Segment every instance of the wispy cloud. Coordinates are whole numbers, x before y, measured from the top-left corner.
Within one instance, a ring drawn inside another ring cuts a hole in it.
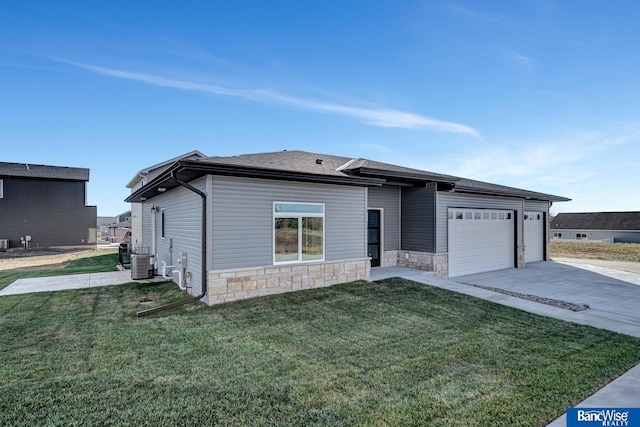
[[[508,60],[520,66],[528,69],[532,69],[534,64],[533,58],[516,51],[512,49],[506,48],[502,48],[501,50]]]
[[[635,123],[613,129],[585,130],[576,130],[561,132],[552,137],[525,139],[483,144],[482,150],[470,150],[464,154],[447,159],[448,170],[455,175],[494,182],[516,187],[563,195],[571,198],[575,201],[564,209],[583,211],[611,209],[629,209],[630,204],[622,195],[631,192],[632,178],[635,168],[624,164],[624,159],[634,156],[638,149],[636,144],[640,141],[640,124]],[[593,198],[593,194],[611,194],[615,192],[618,199],[610,197],[608,201]],[[610,185],[616,179],[620,179],[621,185]],[[613,162],[619,166],[612,169],[609,165]]]
[[[461,6],[457,4],[448,4],[447,7],[451,10],[457,14],[468,18],[478,22],[495,25],[497,24],[500,25],[511,24],[512,20],[507,16],[501,13],[481,11],[476,10]]]
[[[563,168],[578,164],[581,160],[607,148],[611,143],[611,139],[618,141],[623,136],[615,137],[592,131],[574,131],[558,137],[549,139],[528,139],[514,140],[509,143],[497,143],[489,147],[484,147],[482,152],[469,152],[463,157],[456,158],[455,162],[458,166],[454,170],[454,174],[484,180],[492,180],[498,178],[533,176],[540,178],[549,173],[556,173]]]
[[[335,114],[354,118],[373,126],[393,128],[416,129],[427,129],[439,132],[457,133],[466,134],[476,137],[480,137],[479,132],[472,127],[462,124],[437,119],[414,113],[384,108],[371,108],[355,107],[285,95],[273,91],[262,89],[235,89],[222,86],[168,78],[156,75],[116,69],[69,61],[60,61],[98,74],[118,78],[137,81],[156,86],[206,93],[215,95],[241,98],[255,102],[274,104],[314,111]]]

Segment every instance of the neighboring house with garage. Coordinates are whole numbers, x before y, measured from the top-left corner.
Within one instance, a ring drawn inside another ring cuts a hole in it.
[[[433,271],[439,277],[450,277],[505,268],[522,268],[527,263],[549,259],[548,215],[551,203],[570,200],[562,197],[367,160],[298,151],[282,151],[238,156],[184,158],[164,165],[162,172],[134,189],[127,201],[139,205],[141,245],[150,248],[157,271],[178,270],[177,279],[210,304],[268,294],[329,285],[368,277],[372,266],[404,266]]]
[[[552,240],[571,241],[600,242],[623,243],[640,243],[640,211],[627,211],[625,212],[596,212],[574,213],[561,213],[552,219],[550,227],[552,235]]]
[[[97,237],[97,207],[86,205],[86,185],[89,180],[89,169],[28,164],[0,162],[0,239],[7,239],[9,247],[25,246],[23,242],[27,239],[29,248],[42,247],[59,247],[95,245]]]

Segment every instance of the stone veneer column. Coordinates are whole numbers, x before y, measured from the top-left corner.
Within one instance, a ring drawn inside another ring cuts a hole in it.
[[[520,244],[517,248],[517,261],[516,268],[524,268],[525,266],[524,255],[525,257],[525,246],[520,246]]]
[[[441,278],[448,278],[448,253],[439,253],[437,254],[433,254],[433,271],[435,276]]]

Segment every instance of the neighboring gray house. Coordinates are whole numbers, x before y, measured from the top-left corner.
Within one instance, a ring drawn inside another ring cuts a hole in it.
[[[559,213],[551,222],[552,240],[570,240],[600,242],[625,243],[640,243],[640,212],[636,211],[628,212],[599,212],[577,213]]]
[[[550,204],[567,198],[371,161],[300,151],[283,151],[227,157],[202,157],[178,160],[163,167],[163,172],[134,189],[127,201],[139,205],[141,246],[149,247],[159,272],[178,272],[175,278],[210,305],[267,294],[324,286],[368,277],[372,266],[405,266],[434,271],[440,278],[505,268],[524,267],[526,263],[549,259],[548,215]]]
[[[86,184],[89,180],[89,169],[0,162],[0,239],[9,239],[9,247],[23,246],[22,241],[29,240],[28,247],[82,246],[96,243],[97,225],[97,207],[86,205]]]

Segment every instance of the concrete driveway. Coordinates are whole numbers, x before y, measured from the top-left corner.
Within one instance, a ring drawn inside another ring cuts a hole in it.
[[[576,312],[566,310],[556,311],[553,316],[566,320],[630,335],[640,337],[640,274],[601,267],[578,264],[554,262],[529,263],[524,269],[509,269],[458,277],[450,279],[458,283],[479,285],[503,289],[522,294],[528,294],[565,301],[581,305],[585,304],[589,306],[588,310]]]

